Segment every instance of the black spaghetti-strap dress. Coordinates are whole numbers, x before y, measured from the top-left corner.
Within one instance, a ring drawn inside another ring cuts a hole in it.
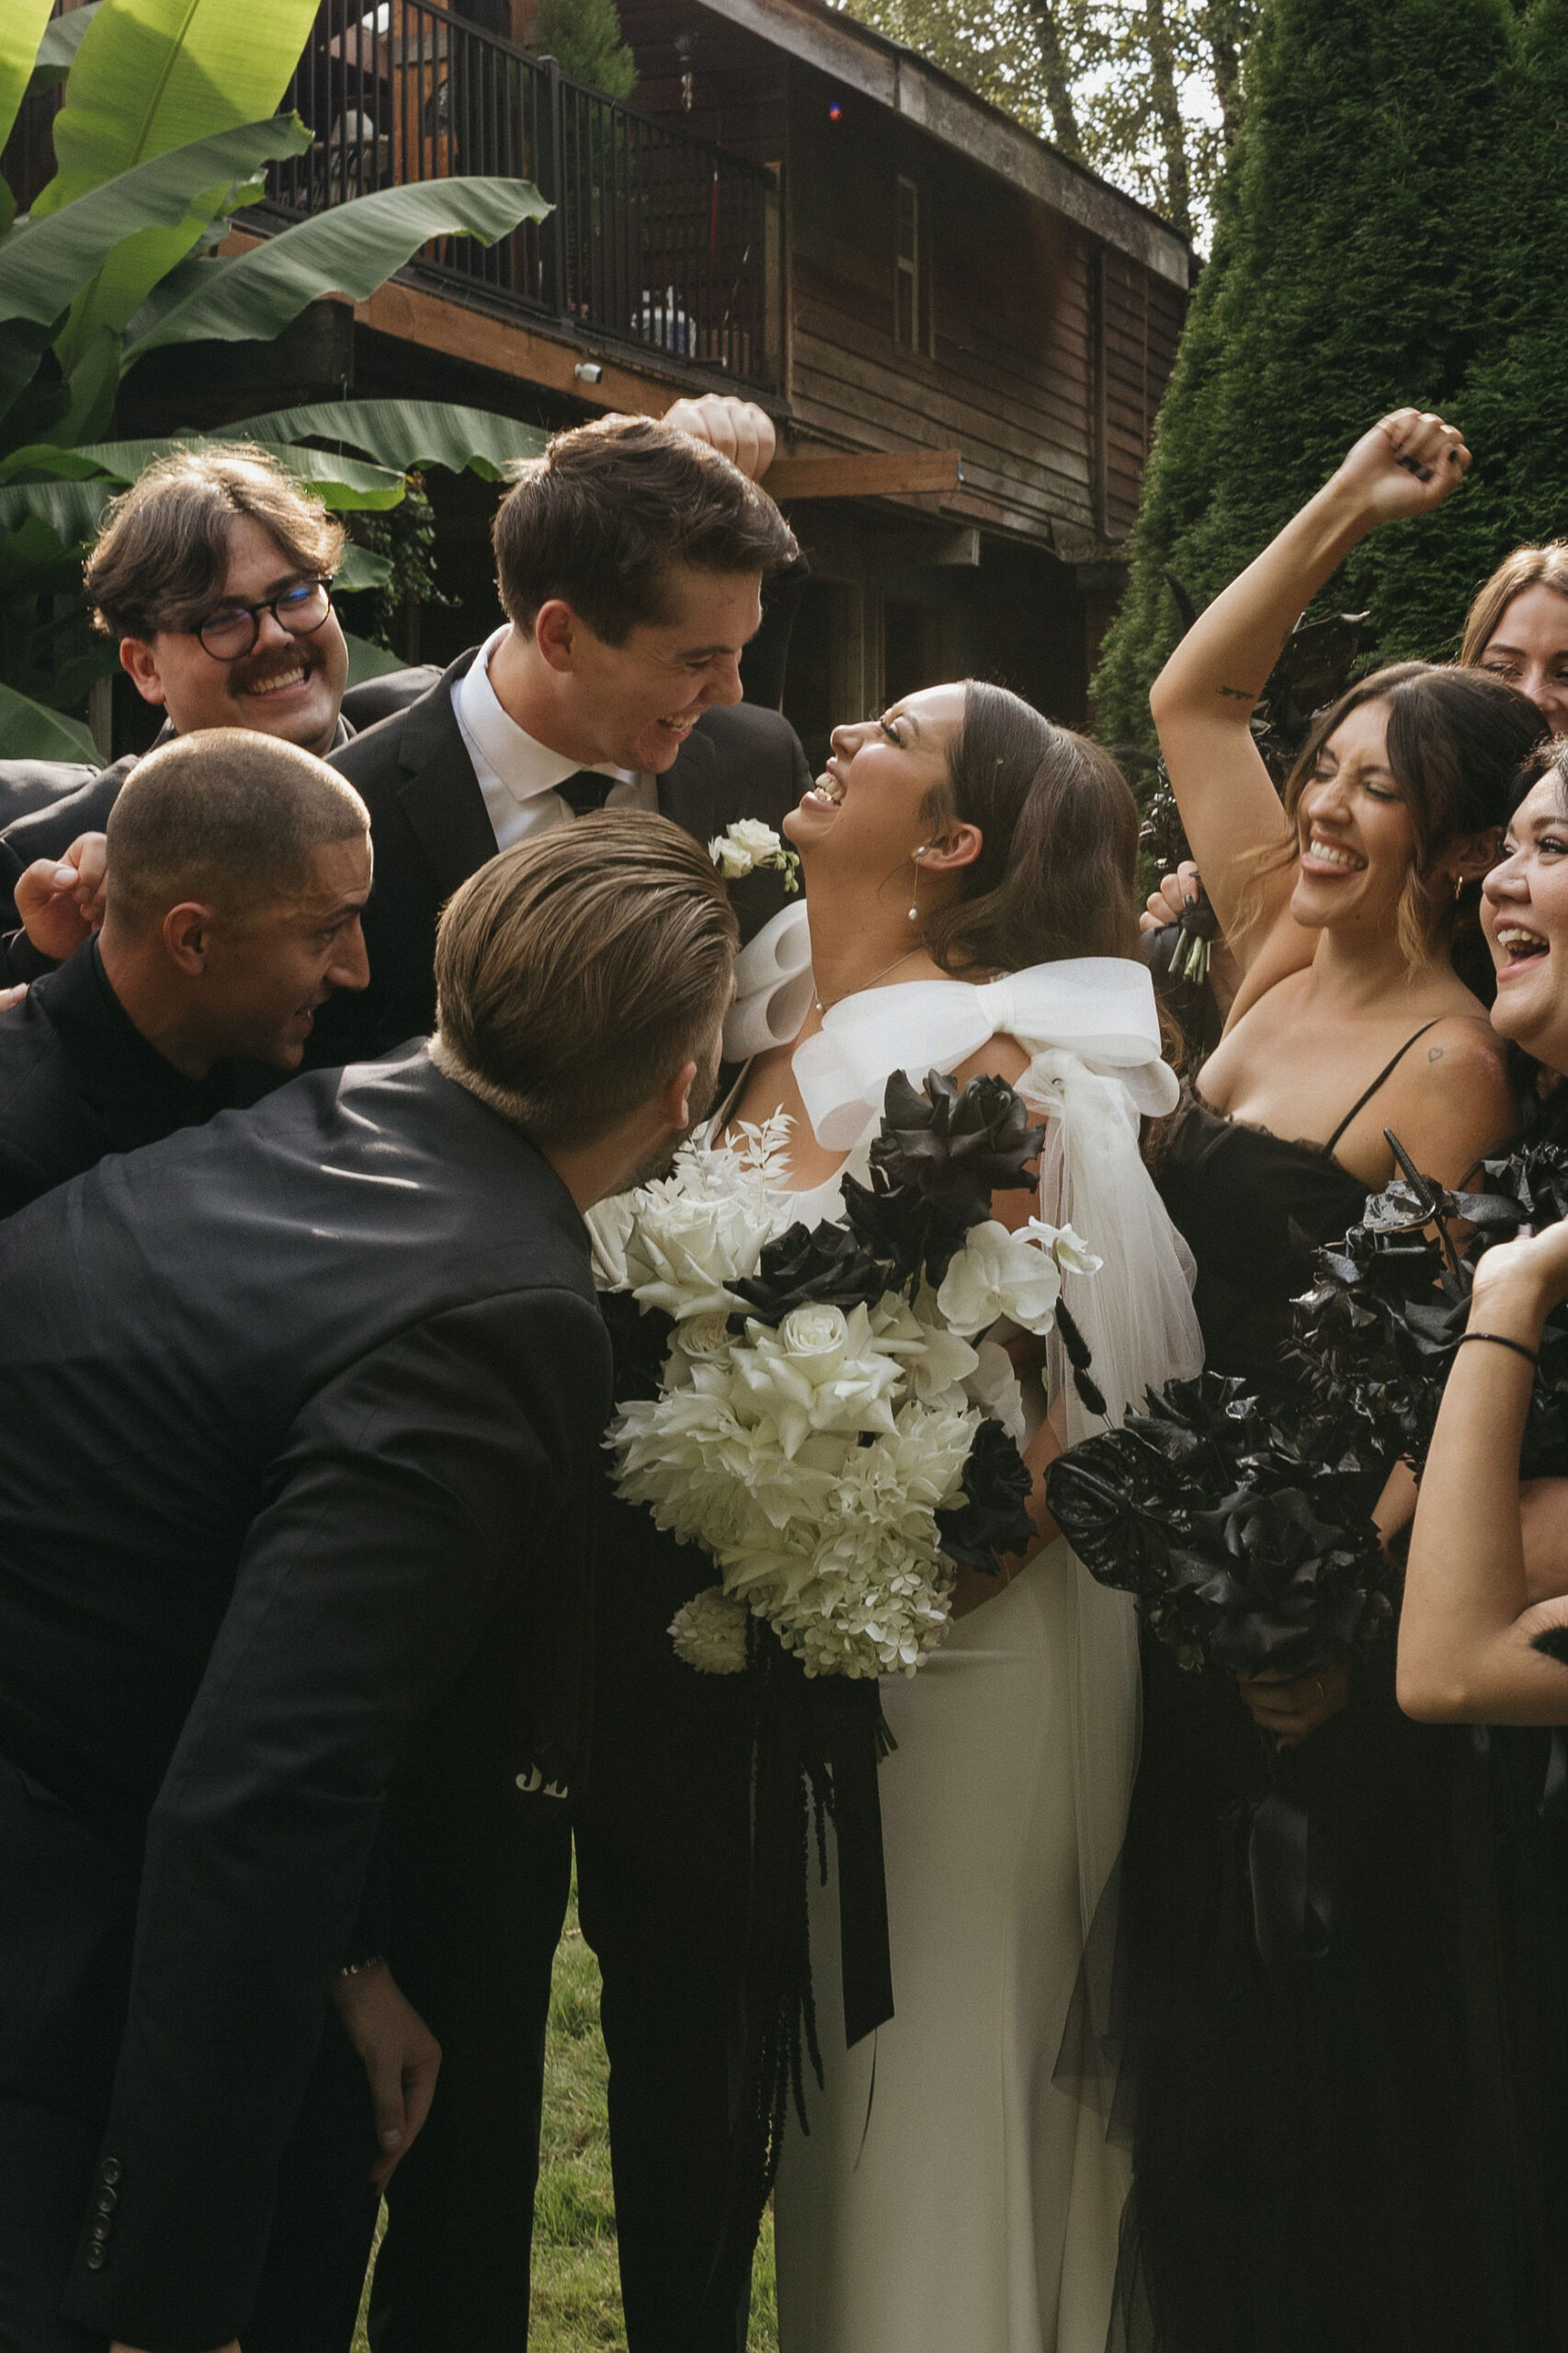
[[[1488,1896],[1474,1897],[1474,1856],[1486,1854],[1492,1782],[1471,1763],[1469,1734],[1410,1723],[1394,1705],[1392,1644],[1354,1665],[1352,1702],[1299,1747],[1279,1756],[1250,1720],[1228,1675],[1182,1672],[1164,1645],[1144,1641],[1144,1739],[1124,1861],[1121,1933],[1129,2049],[1138,2094],[1134,2174],[1112,2345],[1130,2353],[1501,2353],[1568,2345],[1544,2320],[1509,2200],[1518,2145],[1499,2079],[1506,2075]],[[1170,1124],[1157,1181],[1198,1261],[1197,1302],[1210,1366],[1266,1390],[1280,1383],[1293,1297],[1308,1286],[1311,1243],[1333,1241],[1361,1215],[1366,1188],[1334,1158],[1334,1146],[1410,1048],[1412,1038],[1322,1146],[1290,1141],[1221,1115],[1189,1088]]]

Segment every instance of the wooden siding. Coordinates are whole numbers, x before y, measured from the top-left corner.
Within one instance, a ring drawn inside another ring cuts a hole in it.
[[[790,256],[790,413],[803,431],[859,447],[958,444],[963,451],[965,488],[942,506],[1074,555],[1124,536],[1131,522],[1153,418],[1172,362],[1183,297],[1142,266],[863,98],[844,98],[825,78],[797,63],[791,74],[787,203]],[[921,188],[928,330],[917,353],[895,341],[893,307],[895,192],[901,172]],[[1096,446],[1103,415],[1106,444],[1102,463]]]

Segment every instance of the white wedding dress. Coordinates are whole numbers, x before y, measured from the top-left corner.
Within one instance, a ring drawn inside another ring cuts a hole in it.
[[[1051,2080],[1089,1933],[1120,1847],[1136,1756],[1139,1697],[1136,1629],[1131,1601],[1095,1584],[1061,1540],[953,1630],[915,1678],[884,1678],[882,1708],[899,1746],[880,1769],[895,2018],[848,2052],[843,2043],[835,1888],[812,1892],[812,1968],[826,2087],[807,2082],[808,2137],[791,2122],[775,2198],[780,2353],[1104,2353],[1129,2161],[1108,2133],[1110,2097],[1077,2098]],[[1014,1036],[1032,1058],[1019,1089],[1048,1121],[1041,1214],[1074,1227],[1106,1263],[1097,1275],[1063,1281],[1114,1417],[1150,1385],[1199,1370],[1201,1354],[1187,1257],[1138,1154],[1138,1115],[1174,1108],[1176,1083],[1163,1063],[1152,985],[1141,964],[1098,958],[1048,965],[991,983],[917,983],[866,992],[834,1007],[794,1064],[816,1136],[863,1179],[890,1073],[951,1072],[998,1032]],[[725,1052],[736,1061],[798,1035],[812,996],[805,908],[778,915],[741,957]],[[790,1198],[790,1216],[810,1225],[840,1213],[840,1178]],[[1067,1389],[1069,1438],[1102,1427]],[[1052,1341],[1051,1394],[1066,1375]]]

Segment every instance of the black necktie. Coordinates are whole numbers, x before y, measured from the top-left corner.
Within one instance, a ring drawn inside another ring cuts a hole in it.
[[[603,807],[609,792],[621,780],[618,776],[589,770],[580,770],[566,779],[554,789],[571,809],[574,817]]]

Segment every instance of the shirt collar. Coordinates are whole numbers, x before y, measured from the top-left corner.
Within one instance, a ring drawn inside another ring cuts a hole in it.
[[[462,733],[505,790],[520,802],[557,788],[566,779],[582,771],[583,762],[552,751],[524,730],[503,708],[488,678],[489,663],[506,634],[508,624],[496,631],[482,646],[455,689],[453,699]],[[621,772],[606,764],[601,772],[617,776]]]

